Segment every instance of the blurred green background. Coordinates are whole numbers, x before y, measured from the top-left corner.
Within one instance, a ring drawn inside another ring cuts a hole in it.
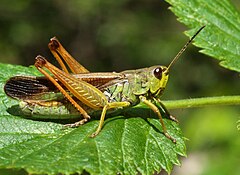
[[[29,66],[34,64],[34,59],[36,55],[40,54],[48,58],[52,63],[57,64],[49,51],[47,45],[51,37],[57,36],[65,47],[77,60],[91,71],[117,71],[140,68],[158,64],[168,65],[173,58],[188,39],[183,33],[187,28],[178,22],[172,12],[168,9],[169,5],[165,2],[160,0],[124,0],[120,1],[96,0],[81,1],[75,0],[61,1],[35,0],[13,1],[0,0],[0,62],[5,63]],[[183,158],[183,164],[181,168],[175,168],[173,174],[205,175],[216,174],[221,175],[226,174],[236,174],[240,172],[240,141],[236,123],[240,118],[239,106],[220,106],[197,109],[184,109],[171,111],[179,120],[184,133],[187,138],[188,158]],[[178,99],[209,96],[239,95],[239,74],[223,68],[219,66],[217,61],[205,55],[198,53],[199,49],[191,45],[172,69],[169,82],[163,98],[171,100]],[[240,1],[234,0],[234,4],[239,9]]]

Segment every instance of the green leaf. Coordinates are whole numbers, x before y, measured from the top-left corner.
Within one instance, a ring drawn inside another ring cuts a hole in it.
[[[228,69],[233,70],[240,72],[240,22],[240,15],[236,8],[227,0],[213,0],[209,1],[203,0],[165,0],[172,5],[171,10],[178,16],[178,20],[186,25],[192,29],[187,32],[187,36],[192,36],[195,31],[203,25],[207,25],[202,32],[196,38],[194,44],[199,47],[202,48],[201,52],[205,54],[220,60],[220,65]]]
[[[186,149],[183,136],[177,123],[164,119],[169,134],[177,140],[176,145],[161,133],[162,129],[159,121],[149,109],[137,107],[125,111],[122,115],[110,117],[105,121],[103,129],[97,137],[93,138],[88,137],[97,129],[99,120],[93,120],[80,127],[63,129],[63,125],[55,122],[27,119],[22,116],[13,116],[7,112],[10,107],[18,104],[18,102],[9,98],[4,94],[3,89],[4,84],[9,77],[19,74],[23,75],[39,75],[36,69],[10,65],[0,64],[0,84],[1,88],[0,93],[1,98],[0,115],[0,135],[1,139],[0,146],[0,169],[25,169],[27,172],[37,174],[55,174],[60,173],[64,174],[81,173],[85,171],[91,174],[138,174],[152,174],[155,172],[159,172],[163,169],[170,173],[174,165],[180,165],[177,155],[185,156]]]

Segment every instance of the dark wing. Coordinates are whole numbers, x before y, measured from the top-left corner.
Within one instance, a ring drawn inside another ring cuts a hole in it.
[[[13,98],[25,100],[42,100],[51,94],[53,94],[58,91],[54,85],[48,80],[44,77],[24,76],[14,76],[16,77],[11,77],[6,83],[4,87],[4,90],[7,95]]]

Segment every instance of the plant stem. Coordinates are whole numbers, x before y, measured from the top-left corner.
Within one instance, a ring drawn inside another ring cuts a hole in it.
[[[165,106],[169,109],[186,108],[203,107],[214,105],[240,105],[240,96],[221,96],[219,97],[207,97],[197,98],[178,100],[170,100],[162,101]]]

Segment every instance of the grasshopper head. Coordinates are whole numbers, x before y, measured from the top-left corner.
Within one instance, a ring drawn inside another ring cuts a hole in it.
[[[149,68],[150,70],[150,80],[149,89],[151,94],[156,97],[162,94],[162,93],[165,88],[168,80],[169,73],[169,69],[165,66],[154,66]]]
[[[150,82],[149,89],[151,94],[155,97],[157,97],[161,95],[166,86],[167,80],[168,82],[169,71],[172,66],[179,58],[181,54],[185,51],[187,47],[199,33],[205,26],[202,26],[190,39],[177,54],[167,67],[165,66],[157,66],[151,67],[152,69],[152,75],[150,75]]]
[[[177,54],[167,67],[165,66],[153,66],[149,68],[141,69],[135,71],[135,75],[137,72],[137,74],[133,80],[132,79],[134,85],[133,90],[134,94],[137,95],[145,94],[150,91],[150,94],[154,97],[158,97],[161,95],[165,88],[167,83],[170,69],[179,58],[181,54],[185,51],[187,47],[205,26],[202,26],[190,39],[182,48]],[[128,71],[124,73],[133,73]]]

